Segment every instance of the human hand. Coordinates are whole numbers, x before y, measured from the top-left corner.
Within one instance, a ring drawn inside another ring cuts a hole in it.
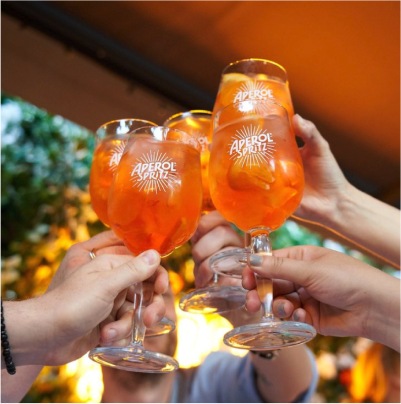
[[[251,268],[244,269],[243,286],[249,289],[246,306],[250,313],[260,308],[260,302],[256,290],[254,272],[260,276],[275,279],[275,299],[273,307],[275,313],[278,317],[287,318],[291,316],[294,320],[306,322],[314,326],[319,334],[335,336],[364,336],[395,347],[398,333],[398,350],[399,348],[399,304],[400,280],[347,255],[321,247],[309,246],[296,246],[275,251],[273,256],[260,256],[252,255],[250,260]],[[384,320],[388,324],[381,324]]]
[[[99,325],[105,327],[118,319],[119,313],[129,297],[129,288],[132,284],[146,280],[154,284],[155,299],[146,309],[144,316],[145,325],[150,325],[162,318],[165,310],[164,302],[161,296],[168,288],[168,274],[160,265],[160,255],[154,250],[147,251],[136,257],[132,256],[113,233],[109,231],[98,235],[85,242],[72,246],[66,255],[47,292],[34,302],[48,314],[47,344],[40,344],[43,348],[44,363],[48,365],[56,365],[76,359],[98,344],[100,335]],[[93,250],[97,255],[92,261],[88,253]],[[102,333],[106,336],[113,330],[110,328]],[[125,337],[117,334],[111,338]],[[114,327],[114,331],[119,331],[119,327]]]
[[[303,140],[305,144],[300,150],[301,157],[303,162],[305,179],[305,185],[303,198],[299,206],[294,215],[302,220],[311,221],[320,224],[327,225],[327,221],[337,212],[339,203],[351,185],[345,177],[330,149],[329,143],[325,140],[312,122],[304,119],[298,115],[293,116],[293,125],[295,134]]]
[[[210,267],[209,258],[216,253],[226,250],[245,246],[244,236],[243,236],[233,229],[230,223],[223,218],[219,212],[213,211],[201,217],[198,228],[192,240],[192,253],[195,264],[194,275],[195,273],[195,284],[197,288],[205,287],[211,282],[214,274]],[[236,287],[235,296],[232,302],[226,298],[226,303],[220,314],[226,318],[234,326],[242,325],[251,321],[257,321],[260,317],[260,313],[249,313],[242,307],[238,309],[238,305],[245,299],[245,293],[242,289],[241,284],[241,280],[230,276],[218,276],[218,286],[231,286]],[[241,287],[239,292],[238,287]]]
[[[197,230],[191,240],[192,246],[192,254],[195,265],[194,273],[195,275],[195,283],[196,287],[204,287],[212,280],[213,273],[209,265],[209,258],[216,253],[227,248],[239,247],[243,247],[244,243],[243,237],[237,233],[218,211],[213,211],[201,217]],[[219,281],[238,284],[238,282],[229,277],[220,277]]]

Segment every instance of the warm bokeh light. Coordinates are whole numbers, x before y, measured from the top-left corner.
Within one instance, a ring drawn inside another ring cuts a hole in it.
[[[224,350],[239,356],[245,355],[248,351],[234,349],[224,345],[222,336],[232,328],[231,324],[223,317],[217,314],[210,314],[206,315],[186,313],[178,308],[178,299],[175,304],[177,315],[177,322],[178,344],[175,356],[182,368],[188,368],[200,365],[208,354],[213,351]],[[103,386],[101,369],[100,365],[92,361],[85,354],[85,356],[60,368],[60,378],[68,380],[72,378],[76,380],[73,399],[77,402],[100,402],[103,391]]]
[[[81,358],[62,367],[60,371],[60,377],[68,378],[75,377],[76,383],[74,390],[74,399],[78,402],[100,402],[102,397],[103,389],[101,366],[89,359],[90,358],[86,355]]]
[[[223,337],[225,333],[232,329],[231,325],[225,318],[215,314],[202,315],[184,312],[178,308],[178,301],[176,304],[176,310],[178,318],[177,322],[178,342],[177,350],[175,356],[182,368],[187,368],[198,365],[203,362],[206,356],[212,351],[225,350],[237,355],[243,356],[247,352],[230,348],[224,345],[223,341]]]

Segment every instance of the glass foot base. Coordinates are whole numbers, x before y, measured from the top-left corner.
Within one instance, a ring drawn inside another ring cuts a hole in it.
[[[152,337],[167,334],[174,331],[176,327],[175,323],[171,320],[165,317],[164,316],[161,320],[150,328],[146,328],[146,332],[145,336],[148,337]]]
[[[228,276],[239,279],[242,279],[243,268],[247,267],[248,259],[250,252],[248,249],[242,248],[235,248],[237,249],[232,249],[221,252],[214,255],[210,258],[210,266],[214,273],[224,276]]]
[[[250,324],[238,327],[225,334],[224,339],[224,343],[229,346],[236,348],[252,350],[273,350],[305,343],[316,337],[316,330],[308,324],[299,322],[274,320],[270,322]]]
[[[89,356],[92,360],[100,364],[123,370],[135,372],[152,373],[164,373],[176,370],[179,366],[178,362],[170,356],[159,353],[136,348],[137,347],[99,347],[90,351]]]
[[[221,313],[240,308],[244,306],[246,299],[246,290],[238,286],[213,286],[205,288],[198,289],[184,296],[180,300],[179,305],[180,309],[187,312],[200,314]]]

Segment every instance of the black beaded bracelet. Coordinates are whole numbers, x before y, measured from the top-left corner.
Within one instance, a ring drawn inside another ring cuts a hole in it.
[[[8,335],[7,335],[5,323],[3,311],[3,302],[1,298],[1,337],[2,353],[5,361],[6,367],[7,372],[11,375],[14,375],[16,372],[16,368],[13,362],[12,356],[11,353],[11,348],[8,339]]]

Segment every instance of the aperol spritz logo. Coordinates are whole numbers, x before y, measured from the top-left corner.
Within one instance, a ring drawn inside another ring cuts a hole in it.
[[[243,83],[235,94],[233,102],[238,102],[250,100],[261,100],[274,99],[274,95],[272,89],[269,89],[263,82],[257,81],[248,81]]]
[[[139,190],[147,192],[163,192],[167,190],[171,187],[171,184],[177,180],[177,163],[165,154],[158,151],[154,152],[149,152],[141,157],[138,162],[134,164],[131,173],[131,181],[133,182],[133,186],[138,188]]]
[[[239,160],[238,162],[241,166],[248,165],[254,165],[265,164],[265,162],[272,158],[275,150],[275,142],[273,138],[273,134],[265,131],[259,126],[250,125],[248,126],[243,126],[242,129],[238,130],[229,146],[229,154],[231,159]]]
[[[110,152],[109,167],[110,170],[114,172],[116,169],[121,159],[126,143],[127,142],[122,142]]]

